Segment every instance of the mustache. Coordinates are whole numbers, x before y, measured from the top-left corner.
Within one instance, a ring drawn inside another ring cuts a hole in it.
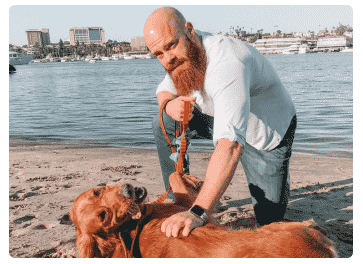
[[[168,67],[164,67],[166,71],[170,74],[178,67],[186,62],[188,60],[185,58],[180,59],[175,60],[175,62],[174,62]]]

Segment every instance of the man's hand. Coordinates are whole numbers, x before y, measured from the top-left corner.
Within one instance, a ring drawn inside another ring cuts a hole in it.
[[[161,227],[161,231],[165,233],[167,237],[171,237],[171,235],[174,237],[178,237],[179,233],[180,230],[184,227],[182,234],[184,236],[188,236],[191,231],[195,228],[203,225],[203,223],[202,219],[196,216],[192,213],[189,211],[186,211],[175,214],[168,218],[162,223]]]
[[[196,97],[192,97],[180,96],[175,99],[167,103],[166,107],[165,109],[167,114],[175,120],[178,121],[182,121],[184,116],[184,101],[188,101],[190,102],[190,106],[189,121],[193,117],[192,113],[194,109]]]

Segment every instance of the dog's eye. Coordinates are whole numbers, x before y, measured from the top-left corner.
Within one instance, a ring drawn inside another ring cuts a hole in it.
[[[93,193],[94,197],[97,197],[101,194],[103,189],[101,188],[96,188],[98,189],[94,189]]]
[[[105,221],[106,215],[106,211],[102,211],[99,215],[99,217],[103,223],[104,219]]]

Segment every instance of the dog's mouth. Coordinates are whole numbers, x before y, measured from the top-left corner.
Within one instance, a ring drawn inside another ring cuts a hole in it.
[[[117,191],[117,197],[121,199],[120,202],[115,196],[112,203],[108,206],[99,208],[96,213],[96,216],[101,223],[104,230],[109,230],[117,228],[126,222],[130,220],[130,218],[135,219],[139,219],[141,216],[139,205],[144,201],[147,195],[146,189],[142,187],[134,187],[130,184],[123,184]],[[95,189],[93,194],[95,197],[99,197],[101,192],[105,190],[102,189]],[[109,196],[106,200],[112,201],[112,200]],[[100,198],[103,199],[103,197]]]

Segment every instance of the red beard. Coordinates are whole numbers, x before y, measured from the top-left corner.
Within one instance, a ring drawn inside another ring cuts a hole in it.
[[[199,46],[195,44],[186,36],[186,40],[188,53],[186,59],[179,59],[173,63],[176,65],[183,64],[171,71],[167,71],[172,80],[177,91],[180,96],[185,96],[190,95],[193,91],[197,91],[203,88],[204,82],[206,64],[205,59],[204,52]],[[183,71],[177,68],[185,68]]]

